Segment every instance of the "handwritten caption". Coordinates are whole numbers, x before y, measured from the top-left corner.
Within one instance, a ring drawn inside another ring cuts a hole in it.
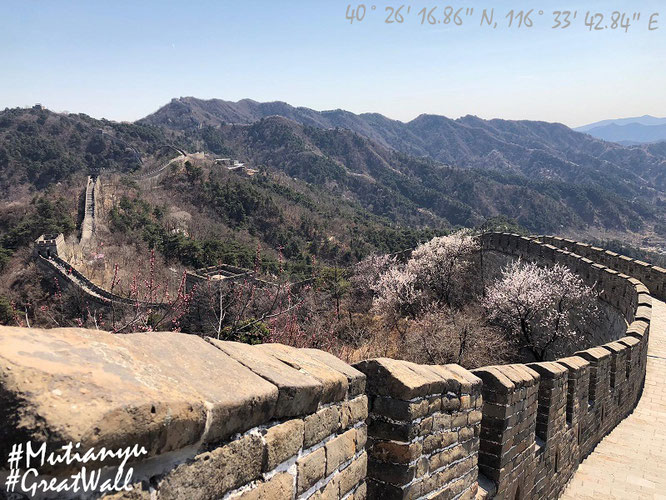
[[[573,27],[581,27],[591,32],[610,30],[627,33],[631,30],[643,29],[650,31],[658,31],[660,14],[656,12],[643,13],[636,11],[611,11],[607,12],[593,11],[563,10],[545,11],[541,9],[518,10],[512,9],[507,11],[491,8],[477,8],[465,6],[446,6],[422,7],[406,4],[399,4],[379,7],[375,4],[347,4],[345,19],[351,24],[359,24],[371,18],[382,17],[384,24],[417,23],[424,26],[455,26],[474,25],[484,28],[496,29],[500,28],[519,29],[528,29],[538,26],[547,26],[555,30],[563,30]]]
[[[8,493],[18,492],[33,497],[38,494],[57,493],[116,492],[132,490],[133,468],[125,469],[128,460],[146,455],[148,451],[143,447],[134,446],[121,449],[111,450],[103,447],[98,449],[91,448],[84,452],[79,452],[80,443],[63,445],[57,452],[47,450],[46,442],[35,446],[31,442],[13,444],[12,449],[8,456],[8,473],[5,479],[5,488]],[[80,471],[65,478],[41,478],[39,469],[48,466],[54,467],[59,465],[81,465]],[[88,469],[85,464],[91,463],[101,464],[110,459],[121,463],[115,466],[116,474],[109,477],[109,473],[113,475],[113,468],[103,467]],[[103,475],[108,478],[103,480]]]

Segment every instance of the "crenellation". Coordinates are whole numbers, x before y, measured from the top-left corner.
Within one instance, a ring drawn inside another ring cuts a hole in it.
[[[480,417],[480,380],[458,367],[417,365],[408,362],[385,359],[375,359],[358,363],[354,366],[367,375],[368,396],[372,402],[368,422],[368,493],[370,498],[419,498],[446,492],[451,493],[462,484],[460,492],[475,485],[476,469],[475,457],[478,452],[478,428]],[[467,487],[463,478],[475,478]]]
[[[557,361],[558,369],[548,370],[548,364],[529,365],[539,371],[538,403],[534,427],[535,437],[533,454],[520,474],[516,474],[517,463],[512,462],[521,454],[511,444],[519,432],[514,414],[530,407],[515,367],[486,367],[473,372],[483,379],[484,418],[480,432],[479,469],[483,478],[495,480],[494,488],[481,488],[481,497],[494,489],[496,498],[513,498],[517,492],[523,497],[556,498],[566,485],[580,462],[604,435],[632,410],[639,398],[645,374],[651,300],[647,288],[640,280],[614,269],[619,258],[616,254],[603,252],[603,258],[598,258],[600,249],[560,238],[538,237],[546,244],[538,252],[534,243],[526,245],[522,238],[517,246],[512,246],[507,235],[484,237],[484,249],[512,254],[512,249],[522,259],[567,265],[580,275],[586,283],[599,286],[601,299],[618,309],[628,321],[627,336],[615,341],[606,333],[599,336],[612,341]]]
[[[273,344],[255,346],[173,333],[115,335],[76,329],[46,330],[4,329],[0,344],[6,364],[0,367],[2,389],[33,423],[40,422],[39,427],[21,427],[23,435],[36,438],[57,431],[65,438],[110,445],[132,439],[147,446],[158,470],[137,464],[138,497],[146,497],[151,487],[158,498],[307,499],[558,498],[583,459],[636,405],[644,385],[652,310],[651,293],[663,294],[665,271],[600,249],[557,237],[523,237],[506,233],[483,234],[481,248],[548,265],[557,263],[569,266],[589,285],[597,283],[601,300],[618,309],[627,321],[626,332],[599,331],[600,345],[556,361],[483,367],[470,372],[455,364],[432,366],[385,358],[366,360],[350,366],[328,353]],[[115,300],[55,256],[35,253],[44,267],[70,277],[71,284],[84,286],[101,300]],[[59,348],[53,355],[62,362],[51,364],[36,361],[40,344],[58,341]],[[84,414],[72,419],[71,404],[83,404],[82,391],[102,391]],[[111,382],[102,388],[91,386],[78,370],[79,365]],[[66,390],[57,396],[46,389],[55,378]]]

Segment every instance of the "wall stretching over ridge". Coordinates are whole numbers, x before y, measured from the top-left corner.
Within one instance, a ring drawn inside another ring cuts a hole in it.
[[[82,222],[80,244],[82,246],[89,244],[94,234],[96,227],[96,201],[99,196],[100,187],[100,183],[97,176],[88,176],[85,194],[84,217]]]
[[[36,261],[42,271],[58,280],[57,284],[62,289],[71,288],[84,294],[88,300],[94,303],[107,306],[112,303],[133,306],[139,306],[157,309],[168,307],[167,303],[153,303],[120,296],[109,291],[97,285],[77,270],[70,264],[58,256],[45,257],[37,254]]]
[[[81,443],[81,448],[144,446],[148,455],[132,462],[134,490],[108,498],[153,499],[390,499],[557,498],[581,461],[605,435],[633,409],[640,396],[645,374],[652,303],[646,287],[638,280],[579,255],[532,238],[491,232],[482,236],[483,249],[548,264],[563,263],[603,291],[600,296],[623,314],[629,324],[624,337],[553,362],[491,366],[468,371],[457,365],[433,366],[388,359],[365,360],[352,367],[326,352],[271,344],[252,346],[176,333],[145,333],[121,335],[82,329],[47,330],[0,327],[0,468],[6,467],[8,455],[14,444],[47,442],[51,452],[66,442]],[[65,477],[74,472],[70,469],[40,469],[46,476]],[[2,485],[9,471],[0,470]]]

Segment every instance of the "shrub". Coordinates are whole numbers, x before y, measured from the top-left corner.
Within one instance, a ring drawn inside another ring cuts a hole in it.
[[[429,364],[442,364],[455,363],[469,369],[481,366],[505,363],[508,358],[508,345],[504,334],[485,323],[482,312],[476,307],[468,307],[463,310],[455,311],[447,307],[430,309],[412,323],[404,336],[403,356],[414,362]]]

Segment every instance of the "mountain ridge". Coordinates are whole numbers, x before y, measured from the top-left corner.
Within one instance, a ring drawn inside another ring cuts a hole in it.
[[[649,148],[628,148],[596,139],[588,135],[574,131],[562,124],[537,121],[486,120],[469,115],[454,120],[440,115],[423,114],[407,123],[391,119],[377,113],[356,114],[343,110],[317,111],[302,107],[295,107],[283,102],[262,103],[248,99],[234,102],[217,99],[205,100],[188,97],[173,100],[155,112],[136,122],[168,127],[175,130],[184,131],[207,125],[216,127],[226,123],[251,124],[262,118],[278,115],[304,125],[327,129],[336,128],[349,129],[384,146],[415,157],[428,157],[445,164],[471,168],[510,170],[528,176],[540,175],[570,182],[597,182],[607,187],[622,186],[627,178],[649,191],[654,187],[660,191],[666,190],[666,160]],[[540,162],[534,158],[534,151],[539,151]],[[547,169],[548,162],[559,168]],[[534,166],[541,163],[536,173]]]
[[[637,123],[632,123],[620,125],[611,122],[611,124],[590,129],[586,133],[600,139],[625,145],[635,145],[655,143],[663,141],[666,141],[666,124],[658,125],[644,125]]]
[[[281,175],[326,194],[329,198],[349,201],[373,216],[384,218],[390,226],[442,228],[479,225],[489,218],[501,216],[514,220],[531,231],[564,234],[592,227],[602,230],[646,232],[664,215],[663,179],[666,150],[656,145],[649,148],[622,148],[572,131],[563,125],[529,121],[485,120],[469,115],[455,119],[424,113],[407,124],[373,113],[360,116],[340,109],[323,113],[278,102],[265,105],[248,99],[237,104],[219,100],[211,102],[192,98],[175,100],[153,115],[130,125],[95,120],[84,115],[58,115],[42,109],[0,111],[0,165],[8,182],[33,184],[31,189],[44,189],[49,182],[66,180],[68,172],[46,176],[49,166],[86,153],[89,161],[74,163],[69,171],[83,174],[91,168],[103,167],[112,171],[131,172],[140,168],[131,151],[157,156],[163,144],[170,144],[189,152],[204,151],[215,157],[235,158],[270,175]],[[57,143],[59,148],[48,146],[49,162],[26,152]],[[98,136],[105,139],[98,152],[89,146],[98,144]],[[123,143],[110,140],[113,135],[135,148],[130,151]],[[16,178],[11,172],[21,172],[27,164],[31,167]],[[188,203],[197,204],[195,195]],[[373,139],[381,135],[384,143]]]
[[[660,125],[666,124],[666,117],[660,118],[648,114],[638,117],[632,117],[613,119],[608,119],[599,121],[573,128],[573,130],[584,132],[588,130],[613,124],[618,125],[625,125],[633,123],[637,123],[645,126]]]

